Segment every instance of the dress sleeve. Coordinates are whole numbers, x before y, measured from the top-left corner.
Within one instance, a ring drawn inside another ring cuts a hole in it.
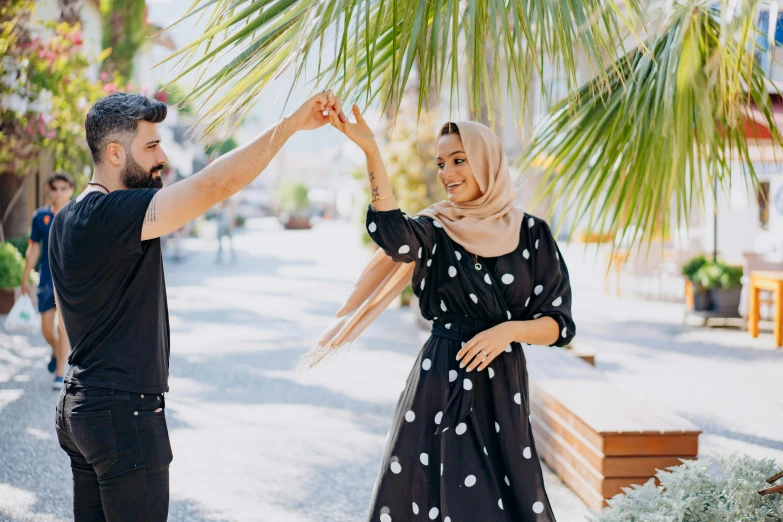
[[[558,340],[551,346],[564,346],[570,343],[575,335],[575,326],[571,312],[572,296],[568,270],[550,229],[544,221],[534,219],[534,227],[538,228],[538,235],[534,232],[531,236],[534,240],[533,248],[535,263],[534,269],[535,275],[535,286],[531,301],[531,312],[534,319],[544,316],[552,317],[559,324],[559,333]]]
[[[396,262],[410,263],[415,262],[426,262],[430,255],[430,250],[435,241],[435,233],[433,223],[429,218],[410,218],[399,209],[387,211],[377,211],[369,206],[367,214],[366,224],[367,230],[372,240]]]

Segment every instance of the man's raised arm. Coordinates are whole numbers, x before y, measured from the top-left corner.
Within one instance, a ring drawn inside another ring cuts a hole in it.
[[[168,234],[201,215],[218,203],[232,196],[248,185],[267,167],[271,160],[294,133],[300,130],[316,129],[330,122],[323,112],[333,110],[343,118],[339,100],[329,90],[312,97],[294,112],[249,143],[221,157],[193,176],[158,191],[149,203],[142,230],[142,240],[148,240]]]

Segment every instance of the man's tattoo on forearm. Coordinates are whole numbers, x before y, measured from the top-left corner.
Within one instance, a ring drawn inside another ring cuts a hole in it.
[[[372,188],[372,199],[375,199],[379,197],[379,187],[374,187],[376,188]]]
[[[145,216],[145,223],[154,223],[156,220],[156,194],[150,202]]]

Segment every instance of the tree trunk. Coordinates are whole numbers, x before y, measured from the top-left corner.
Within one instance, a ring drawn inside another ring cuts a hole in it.
[[[11,173],[5,173],[0,176],[0,241],[4,241],[9,238],[25,234],[28,225],[25,205],[19,205],[18,201],[24,201],[29,185],[28,180],[30,176],[21,177]]]
[[[81,22],[81,12],[84,4],[84,0],[58,0],[58,6],[60,10],[60,21],[73,25]]]

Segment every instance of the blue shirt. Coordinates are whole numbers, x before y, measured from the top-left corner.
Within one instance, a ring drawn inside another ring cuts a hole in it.
[[[37,243],[41,243],[40,276],[39,288],[43,288],[47,286],[51,287],[52,281],[49,263],[48,249],[49,237],[49,233],[54,216],[51,206],[47,206],[40,208],[33,214],[30,241]]]

